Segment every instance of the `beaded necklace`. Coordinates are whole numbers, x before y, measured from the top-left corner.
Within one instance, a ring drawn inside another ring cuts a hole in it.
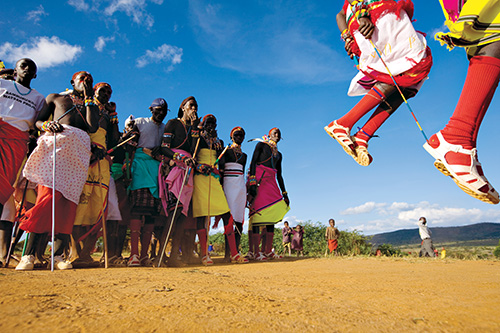
[[[277,157],[278,156],[278,152],[277,143],[269,139],[268,139],[264,142],[267,144],[268,144],[271,149],[271,150],[273,157]]]
[[[21,93],[18,88],[16,82],[17,81],[14,81],[14,85],[16,89],[17,92],[21,95],[25,96],[30,94],[32,90],[32,88],[29,88],[29,91],[26,93]]]
[[[232,150],[234,155],[235,155],[236,162],[237,164],[242,157],[243,157],[243,153],[241,147],[241,145],[239,145],[233,142],[231,146],[230,147]]]
[[[213,149],[214,146],[219,140],[217,136],[218,135],[213,136],[209,136],[205,131],[203,131],[200,133],[203,138],[208,145],[209,147],[209,149]]]

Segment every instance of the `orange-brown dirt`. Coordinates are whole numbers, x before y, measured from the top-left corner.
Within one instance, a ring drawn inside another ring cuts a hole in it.
[[[238,331],[251,332],[274,331],[317,331],[321,332],[352,331],[403,331],[500,332],[500,261],[476,261],[347,257],[290,259],[265,263],[225,264],[217,261],[212,267],[192,266],[181,268],[134,268],[86,269],[50,272],[46,270],[25,272],[19,272],[12,269],[0,269],[0,332],[157,332]]]

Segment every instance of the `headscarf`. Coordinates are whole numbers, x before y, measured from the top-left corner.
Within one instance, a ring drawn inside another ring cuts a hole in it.
[[[182,101],[182,102],[179,108],[178,114],[178,118],[182,118],[183,116],[183,108],[185,104],[187,104],[188,101],[193,100],[197,105],[197,102],[194,96],[190,96],[186,98]]]
[[[105,86],[109,87],[109,88],[111,91],[112,93],[112,89],[110,85],[111,84],[109,84],[105,82],[102,82],[95,84],[93,88],[95,92],[96,90],[97,92],[97,89],[103,86]]]
[[[240,131],[243,132],[244,136],[246,134],[243,128],[239,126],[235,127],[231,130],[230,135],[230,139],[233,140],[233,135],[236,131]]]
[[[92,77],[92,76],[89,72],[85,71],[79,71],[75,73],[74,73],[72,77],[72,81],[74,81],[79,74],[84,73]]]
[[[211,118],[215,120],[215,123],[217,123],[216,117],[215,116],[211,114],[208,114],[204,116],[202,120],[199,124],[198,127],[199,129],[203,129],[204,126],[206,121]]]

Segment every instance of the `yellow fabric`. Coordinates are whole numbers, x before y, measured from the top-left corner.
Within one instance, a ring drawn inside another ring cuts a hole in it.
[[[109,162],[105,159],[103,159],[91,166],[90,166],[87,179],[83,189],[77,209],[74,225],[93,225],[98,222],[99,216],[103,214],[105,205],[107,201],[107,196],[110,178],[110,169]],[[97,132],[90,134],[90,138],[92,142],[102,146],[106,149],[106,130],[99,128]]]
[[[466,48],[469,55],[474,55],[478,45],[479,46],[487,44],[500,40],[500,0],[470,0],[465,3],[456,22],[452,21],[447,13],[442,1],[440,0],[446,19],[445,23],[451,32],[445,33],[440,32],[435,35],[435,39],[441,42],[441,44],[446,44],[450,50],[457,46]]]
[[[270,225],[275,224],[281,222],[286,213],[291,209],[286,204],[283,199],[275,204],[258,212],[260,214],[255,214],[250,217],[250,225],[254,226],[263,225]]]
[[[223,189],[218,179],[214,177],[200,174],[195,174],[194,179],[194,185],[192,202],[193,204],[193,217],[212,216],[217,216],[229,212],[229,208],[227,202]],[[213,165],[217,157],[215,150],[211,150],[204,148],[199,151],[197,157],[197,162],[210,165]]]

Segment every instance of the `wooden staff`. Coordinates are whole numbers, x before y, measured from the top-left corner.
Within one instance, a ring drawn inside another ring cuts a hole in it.
[[[162,234],[163,246],[160,256],[160,259],[157,267],[161,267],[161,265],[166,248],[171,232],[174,221],[175,216],[177,212],[178,207],[180,200],[181,195],[184,187],[187,183],[189,179],[189,177],[188,179],[190,173],[191,167],[188,167],[184,175],[184,178],[181,186],[173,213],[171,219],[168,232],[165,236],[165,239]],[[199,137],[198,139],[195,150],[193,155],[193,159],[195,159],[200,139]]]

